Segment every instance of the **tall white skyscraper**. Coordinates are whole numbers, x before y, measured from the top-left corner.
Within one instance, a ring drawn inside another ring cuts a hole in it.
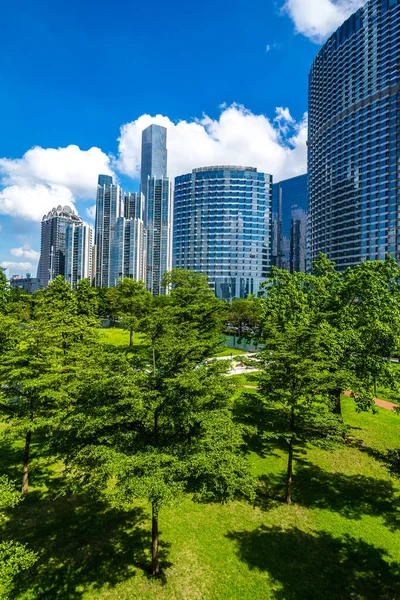
[[[65,274],[64,276],[67,282],[74,288],[83,279],[88,279],[91,283],[92,279],[92,271],[93,267],[92,263],[93,249],[93,232],[92,228],[85,224],[75,223],[68,226],[66,230]]]
[[[112,177],[107,175],[99,175],[98,181],[96,205],[95,234],[96,256],[96,268],[95,283],[96,287],[110,287],[112,280],[110,271],[111,263],[111,246],[114,234],[117,219],[122,216],[122,191],[119,185],[114,185]]]

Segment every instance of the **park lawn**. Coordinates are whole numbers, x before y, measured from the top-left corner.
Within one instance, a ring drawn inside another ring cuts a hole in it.
[[[244,350],[239,349],[235,348],[226,348],[222,350],[220,350],[222,351],[215,355],[218,357],[229,357],[234,356],[251,354],[251,353]]]
[[[121,328],[105,328],[100,330],[100,338],[105,344],[120,347],[129,347],[129,331]],[[226,348],[221,345],[221,351],[215,356],[220,357],[226,357],[249,354],[247,351],[233,348]],[[144,336],[139,333],[134,333],[134,344],[133,349],[138,348],[143,344]]]
[[[400,446],[400,417],[379,408],[376,415],[356,412],[352,399],[343,398],[344,419],[350,426],[351,441],[331,452],[314,447],[298,448],[296,459],[293,496],[295,503],[289,507],[281,503],[287,452],[278,445],[267,448],[262,442],[247,446],[252,473],[266,480],[257,503],[236,502],[223,506],[215,504],[200,505],[188,499],[178,506],[163,511],[160,518],[163,572],[160,580],[152,580],[148,575],[150,536],[149,506],[138,502],[125,511],[110,508],[103,500],[59,495],[62,482],[62,467],[56,463],[51,469],[35,444],[32,474],[32,490],[27,497],[13,512],[13,518],[4,526],[4,536],[24,541],[41,555],[37,566],[20,578],[10,597],[21,600],[61,599],[104,600],[365,600],[398,600],[400,596],[400,515],[399,510],[400,482],[390,476],[383,461],[386,451]],[[15,476],[16,461],[21,459],[22,445],[10,447],[3,441],[0,469]],[[237,402],[245,407],[255,394],[255,390],[240,390]]]
[[[100,337],[104,344],[122,347],[129,347],[129,331],[125,329],[119,328],[109,328],[105,329],[101,329],[99,333]],[[133,340],[134,344],[134,348],[142,345],[144,337],[141,333],[134,333],[134,338]]]

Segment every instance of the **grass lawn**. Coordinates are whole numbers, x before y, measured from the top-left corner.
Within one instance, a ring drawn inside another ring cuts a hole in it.
[[[105,344],[109,345],[120,346],[124,346],[129,347],[129,331],[124,329],[118,328],[109,328],[105,329],[100,329],[100,337]],[[134,333],[134,347],[142,345],[143,335],[138,333]]]
[[[234,348],[227,348],[222,351],[215,356],[220,357],[229,357],[233,356],[250,354],[252,354],[246,351]]]
[[[386,451],[400,446],[400,417],[380,408],[377,414],[357,414],[350,398],[343,398],[344,419],[351,427],[352,441],[331,452],[314,447],[299,448],[297,452],[293,494],[295,504],[289,507],[281,503],[286,462],[286,452],[278,445],[266,445],[261,438],[253,439],[247,448],[251,468],[265,483],[257,503],[236,502],[225,506],[196,504],[189,500],[174,508],[163,511],[160,521],[161,530],[163,575],[158,581],[148,577],[150,537],[149,506],[137,502],[127,512],[111,508],[103,500],[59,495],[63,472],[58,464],[51,465],[35,444],[31,475],[32,489],[26,498],[12,513],[2,532],[5,539],[13,538],[26,543],[41,555],[38,564],[16,582],[10,598],[22,600],[155,600],[400,600],[400,482],[390,476],[382,459]],[[3,440],[0,447],[0,470],[19,481],[22,444],[10,445]],[[237,414],[249,414],[254,390],[239,390],[237,404]]]

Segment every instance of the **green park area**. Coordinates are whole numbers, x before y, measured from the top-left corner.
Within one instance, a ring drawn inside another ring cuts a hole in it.
[[[264,442],[262,428],[247,440],[245,451],[253,474],[263,482],[254,502],[236,501],[227,504],[197,503],[188,498],[178,506],[162,510],[160,519],[162,578],[155,580],[148,573],[150,558],[150,514],[147,503],[138,501],[123,510],[111,509],[104,501],[81,494],[59,495],[63,485],[62,464],[40,451],[40,443],[32,446],[31,491],[2,528],[2,537],[22,541],[39,554],[38,562],[19,579],[12,597],[23,599],[56,598],[64,599],[81,598],[86,600],[175,599],[245,600],[250,599],[341,600],[345,598],[393,600],[399,598],[400,526],[400,482],[390,475],[383,459],[388,451],[399,447],[400,418],[388,411],[379,408],[377,414],[357,413],[351,399],[345,398],[342,417],[350,429],[349,441],[332,452],[307,443],[296,451],[294,502],[290,507],[282,502],[286,464],[285,450],[280,443]],[[2,441],[0,469],[12,479],[19,479],[22,444],[9,445]],[[253,413],[254,391],[237,389],[234,409],[238,419],[246,423]]]
[[[340,275],[322,255],[310,275],[274,270],[265,296],[227,305],[216,298],[202,275],[176,270],[166,277],[171,290],[167,297],[152,299],[142,284],[126,279],[102,297],[86,283],[72,291],[61,277],[33,297],[12,296],[5,284],[0,292],[0,599],[19,600],[400,600],[400,414],[374,404],[374,395],[396,401],[400,390],[399,365],[392,361],[400,352],[400,270],[393,261],[367,263]],[[239,361],[257,371],[231,376],[231,349],[221,345],[227,324],[263,346],[256,356],[246,355]],[[126,328],[99,329],[99,314],[108,314]]]

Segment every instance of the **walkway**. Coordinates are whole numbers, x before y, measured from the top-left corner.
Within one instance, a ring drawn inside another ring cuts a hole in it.
[[[397,404],[376,398],[374,399],[376,404],[376,405],[385,409],[393,411],[399,408],[400,408]],[[240,387],[242,387],[246,389],[258,389],[258,386],[244,385]],[[347,396],[350,396],[352,392],[348,391],[343,393]]]
[[[382,400],[378,398],[374,398],[376,405],[385,409],[393,411],[400,407],[398,405],[394,403]],[[346,396],[350,396],[352,392],[348,391],[344,393]]]

